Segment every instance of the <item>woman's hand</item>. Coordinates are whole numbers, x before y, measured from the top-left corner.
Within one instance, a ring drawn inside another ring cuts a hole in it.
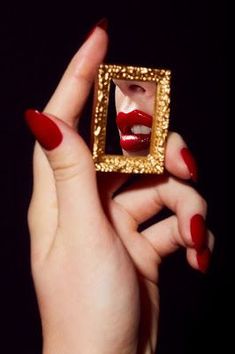
[[[208,264],[209,255],[213,242],[213,236],[206,229],[203,221],[206,215],[206,203],[195,190],[178,179],[188,179],[195,170],[191,163],[189,170],[181,153],[186,145],[178,134],[170,133],[166,151],[166,166],[169,176],[143,176],[129,186],[118,192],[119,188],[127,181],[128,176],[119,174],[100,174],[97,181],[93,161],[89,150],[75,129],[98,67],[105,55],[107,44],[107,34],[101,27],[96,28],[72,60],[59,85],[47,106],[44,114],[30,110],[26,112],[26,119],[32,131],[40,144],[36,143],[34,157],[34,189],[29,211],[29,223],[31,242],[32,269],[42,322],[44,354],[84,354],[100,353],[104,354],[141,353],[151,353],[155,351],[159,308],[158,287],[158,270],[162,258],[174,251],[180,246],[186,247],[188,261],[192,267],[205,271]],[[138,233],[138,226],[166,206],[173,211],[174,215]]]

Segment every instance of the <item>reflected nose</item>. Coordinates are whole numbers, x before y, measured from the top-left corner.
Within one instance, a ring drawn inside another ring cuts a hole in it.
[[[156,82],[137,81],[123,80],[114,79],[113,81],[116,86],[115,95],[115,100],[117,113],[121,111],[126,113],[136,109],[140,110],[148,114],[153,115],[155,98],[156,92]]]
[[[123,95],[127,96],[132,97],[136,95],[149,97],[155,95],[156,87],[156,83],[154,82],[131,81],[127,80],[122,80],[114,79],[113,81],[115,85],[119,88]]]

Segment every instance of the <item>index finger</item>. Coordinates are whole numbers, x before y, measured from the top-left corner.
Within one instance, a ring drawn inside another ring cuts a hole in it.
[[[91,86],[98,66],[102,61],[106,52],[108,39],[107,33],[102,28],[96,27],[95,29],[83,45],[75,55],[71,61],[58,86],[45,109],[48,114],[55,116],[74,127],[79,116],[89,92]],[[50,244],[54,231],[57,226],[58,209],[54,178],[53,173],[44,152],[36,142],[34,153],[34,163],[33,165],[34,173],[33,193],[29,210],[30,218],[35,229],[32,248],[36,249],[36,254],[41,248],[45,248],[45,244]]]
[[[101,62],[102,62],[107,50],[108,38],[106,31],[98,26],[95,29],[72,59],[61,80],[54,93],[46,106],[44,111],[62,120],[71,125],[75,123],[80,114],[84,104],[87,98],[95,76],[96,71]]]

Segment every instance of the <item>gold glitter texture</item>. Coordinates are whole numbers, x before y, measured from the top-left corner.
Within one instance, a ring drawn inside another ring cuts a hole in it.
[[[129,66],[113,65],[102,64],[99,68],[96,82],[94,100],[92,123],[92,141],[93,143],[92,152],[96,170],[104,172],[139,173],[151,173],[161,174],[164,170],[164,160],[166,139],[168,131],[170,108],[170,82],[171,72],[168,70]],[[107,119],[110,89],[110,84],[112,79],[118,79],[123,80],[156,82],[156,90],[150,148],[148,156],[137,156],[109,155],[105,154],[106,132]]]

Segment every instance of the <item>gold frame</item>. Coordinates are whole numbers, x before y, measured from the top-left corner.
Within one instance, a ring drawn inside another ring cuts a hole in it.
[[[102,64],[99,68],[95,88],[94,103],[92,119],[92,143],[93,145],[92,152],[96,170],[104,172],[139,173],[152,173],[161,174],[164,170],[164,164],[165,146],[169,123],[170,105],[170,80],[171,74],[170,70],[154,69],[141,67],[114,65]],[[105,154],[106,134],[106,129],[108,109],[110,89],[110,84],[112,79],[143,81],[156,82],[157,87],[156,91],[151,139],[149,154],[143,157],[139,156],[109,155]]]

